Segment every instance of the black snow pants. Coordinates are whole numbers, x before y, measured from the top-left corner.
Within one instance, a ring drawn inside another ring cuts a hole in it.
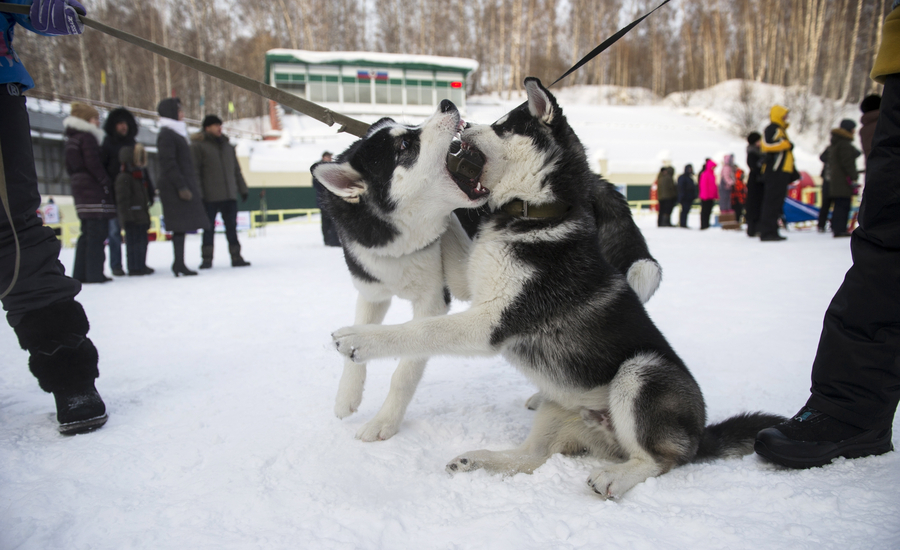
[[[0,144],[11,215],[21,249],[21,264],[16,285],[2,301],[10,325],[15,327],[25,314],[60,301],[73,298],[81,290],[81,283],[65,275],[64,267],[59,261],[60,244],[52,229],[45,227],[36,212],[41,205],[30,132],[30,125],[24,96],[15,94],[19,87],[0,84]],[[0,293],[7,288],[12,279],[15,265],[16,247],[10,222],[4,210],[0,207]]]
[[[816,357],[813,364],[811,395],[807,405],[849,424],[866,429],[882,429],[891,427],[900,396],[900,177],[900,73],[887,77],[871,152],[867,161],[867,180],[858,217],[859,226],[853,233],[850,246],[854,263],[826,311]]]

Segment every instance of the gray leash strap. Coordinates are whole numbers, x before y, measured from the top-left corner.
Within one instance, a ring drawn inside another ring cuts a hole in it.
[[[269,85],[163,46],[80,15],[80,19],[84,25],[162,56],[209,75],[296,110],[330,126],[336,122],[340,124],[339,132],[344,132],[363,138],[371,125],[326,108]],[[30,14],[30,6],[5,3],[0,3],[0,12]]]
[[[2,201],[4,211],[8,219],[15,243],[16,253],[12,280],[7,288],[0,295],[0,299],[5,298],[12,290],[16,285],[20,269],[21,257],[21,252],[19,240],[14,225],[10,209],[5,174],[5,169],[2,154],[2,149],[0,149],[0,201]]]

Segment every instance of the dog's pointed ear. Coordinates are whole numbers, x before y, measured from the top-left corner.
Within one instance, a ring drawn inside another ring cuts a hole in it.
[[[366,185],[362,176],[347,163],[332,163],[319,163],[314,166],[312,172],[313,178],[320,182],[332,193],[348,202],[357,203],[361,194],[366,191]]]
[[[534,77],[527,77],[524,82],[525,89],[527,94],[529,112],[536,118],[547,124],[551,124],[555,117],[556,112],[558,108],[553,97],[546,88],[543,87],[540,80]]]

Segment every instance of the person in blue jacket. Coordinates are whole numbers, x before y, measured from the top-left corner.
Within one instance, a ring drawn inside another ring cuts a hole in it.
[[[687,164],[682,175],[677,179],[677,199],[680,206],[680,213],[679,226],[683,228],[687,228],[688,215],[697,196],[696,184],[693,178],[694,172],[692,164]]]
[[[30,6],[29,15],[0,12],[0,149],[3,166],[0,195],[0,300],[22,348],[29,352],[29,367],[43,390],[54,395],[60,432],[64,434],[80,433],[100,428],[107,420],[106,408],[93,382],[99,375],[97,350],[87,335],[89,323],[83,307],[74,299],[81,289],[81,283],[67,276],[59,258],[60,244],[52,230],[44,226],[36,213],[41,202],[34,162],[29,121],[24,93],[35,85],[13,47],[14,30],[17,26],[45,36],[80,35],[84,28],[77,15],[86,13],[84,7],[76,0],[4,0],[9,3]]]

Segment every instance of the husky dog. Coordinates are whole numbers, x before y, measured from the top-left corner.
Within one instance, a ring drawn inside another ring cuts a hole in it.
[[[588,485],[602,498],[617,498],[640,482],[688,462],[752,453],[755,433],[784,419],[761,413],[739,415],[707,428],[704,399],[695,379],[650,319],[623,273],[609,264],[601,252],[589,196],[598,177],[589,170],[584,151],[553,96],[535,78],[525,80],[528,101],[491,125],[473,125],[462,131],[462,141],[486,157],[480,180],[493,213],[481,227],[470,252],[467,270],[472,305],[467,311],[447,316],[421,318],[396,326],[351,326],[332,333],[338,351],[354,362],[395,355],[407,360],[443,354],[472,355],[502,354],[538,386],[542,398],[531,433],[520,447],[507,451],[473,451],[454,458],[446,467],[452,473],[482,468],[501,473],[532,472],[554,453],[587,453],[604,461],[588,477]]]
[[[358,293],[355,320],[358,324],[381,323],[394,296],[412,301],[414,319],[444,315],[448,310],[450,297],[444,275],[442,253],[447,256],[448,265],[465,265],[462,250],[454,239],[468,240],[458,222],[451,215],[454,209],[478,207],[486,201],[487,193],[478,183],[456,181],[447,170],[446,157],[452,140],[459,132],[463,123],[459,111],[451,101],[443,100],[435,114],[419,126],[405,126],[385,117],[372,126],[365,137],[355,142],[333,162],[315,164],[311,174],[330,192],[322,195],[323,207],[334,219],[339,232],[346,262]],[[424,370],[425,356],[402,360],[393,376],[387,400],[374,418],[360,428],[356,436],[365,441],[385,440],[396,433]],[[346,360],[335,404],[335,414],[341,419],[355,412],[361,403],[367,366]]]

